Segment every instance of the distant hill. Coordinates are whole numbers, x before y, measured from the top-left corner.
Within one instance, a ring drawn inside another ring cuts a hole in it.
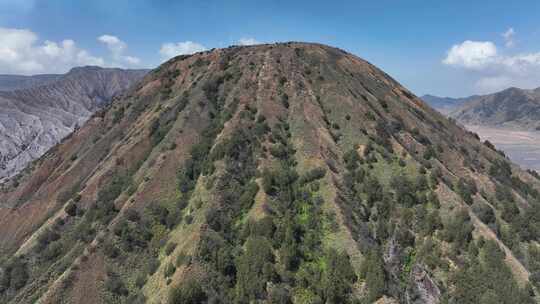
[[[516,88],[510,88],[496,93],[455,99],[451,98],[443,98],[430,95],[423,96],[422,99],[441,112],[455,119],[464,124],[499,127],[504,127],[518,129],[531,130],[540,129],[540,88],[532,90],[528,90]]]
[[[519,169],[491,145],[431,108],[383,71],[356,56],[339,49],[319,44],[293,42],[217,49],[171,59],[149,73],[126,93],[90,117],[79,129],[3,185],[0,195],[0,302],[10,304],[95,303],[267,303],[302,304],[306,303],[503,304],[535,304],[540,292],[540,175]],[[83,104],[99,106],[111,90],[91,90]],[[67,102],[60,109],[69,109],[73,103]],[[75,92],[88,92],[77,85]]]
[[[48,84],[56,81],[60,79],[64,75],[58,74],[44,74],[42,75],[27,76],[17,75],[0,75],[0,91],[9,91],[28,88],[35,87]]]
[[[421,99],[440,112],[444,114],[448,114],[450,113],[470,100],[475,98],[475,96],[468,97],[462,98],[440,97],[427,94],[429,95],[422,95]]]
[[[64,75],[16,76],[0,76],[0,86],[10,91],[0,91],[0,179],[11,176],[19,172],[29,162],[38,157],[87,120],[93,113],[107,104],[112,98],[125,92],[130,86],[138,81],[146,74],[146,70],[133,70],[111,69],[96,67],[82,67],[73,69]]]

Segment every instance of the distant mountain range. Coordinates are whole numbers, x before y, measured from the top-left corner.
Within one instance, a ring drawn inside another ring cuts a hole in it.
[[[425,101],[440,112],[451,117],[464,124],[497,127],[506,127],[516,129],[533,130],[540,129],[540,88],[530,90],[515,88],[509,88],[496,93],[485,95],[478,95],[462,98],[439,97],[431,95],[425,95],[420,97]]]
[[[431,106],[436,109],[440,112],[444,114],[449,114],[457,108],[473,98],[478,96],[474,96],[461,98],[441,97],[427,94],[421,97],[421,99],[428,103]]]
[[[41,75],[34,75],[30,76],[18,75],[0,75],[0,91],[9,91],[34,87],[48,84],[57,81],[62,78],[63,74],[45,74]]]
[[[93,113],[108,103],[113,97],[121,94],[146,74],[147,70],[131,70],[113,69],[87,66],[73,69],[64,75],[48,75],[26,76],[0,75],[0,180],[6,177],[12,176],[25,167],[27,163],[40,156],[67,135],[71,133],[77,126],[81,126]]]

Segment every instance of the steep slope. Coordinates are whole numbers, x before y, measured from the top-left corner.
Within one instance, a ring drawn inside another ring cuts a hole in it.
[[[48,84],[56,81],[62,78],[62,74],[43,74],[41,75],[24,76],[22,75],[0,75],[0,91],[10,91],[29,88]]]
[[[423,96],[422,99],[443,113],[446,114],[464,124],[487,126],[504,127],[525,130],[529,130],[540,129],[540,88],[533,90],[527,90],[516,88],[511,88],[492,94],[466,97],[457,99],[449,98],[442,98],[429,95]]]
[[[432,109],[376,67],[346,52],[319,44],[287,43],[222,49],[174,58],[148,74],[138,86],[94,116],[70,137],[38,160],[0,195],[0,302],[12,303],[302,303],[533,303],[540,269],[538,179],[512,165],[494,149]]]
[[[79,126],[83,124],[94,112],[110,101],[113,97],[122,93],[131,85],[141,79],[147,71],[141,70],[106,69],[97,67],[83,67],[73,69],[58,80],[45,85],[36,86],[29,88],[0,93],[0,181],[4,178],[12,176],[25,167],[27,163],[41,156],[46,151]]]

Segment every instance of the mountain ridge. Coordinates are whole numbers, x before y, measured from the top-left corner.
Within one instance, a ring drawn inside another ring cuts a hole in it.
[[[32,87],[47,84],[58,80],[62,75],[60,74],[43,74],[27,76],[22,75],[0,74],[0,91],[10,91]]]
[[[146,70],[136,70],[126,71],[118,69],[108,69],[96,67],[81,67],[76,68],[48,83],[25,88],[8,91],[0,91],[0,102],[3,106],[0,110],[0,136],[2,144],[0,144],[0,180],[14,175],[29,162],[39,156],[83,123],[97,110],[107,103],[115,96],[121,93],[145,74]]]
[[[539,128],[538,121],[540,118],[540,87],[535,89],[523,89],[512,87],[495,93],[484,95],[477,95],[461,98],[445,98],[429,95],[422,96],[422,99],[443,113],[465,124],[502,127],[532,130]]]

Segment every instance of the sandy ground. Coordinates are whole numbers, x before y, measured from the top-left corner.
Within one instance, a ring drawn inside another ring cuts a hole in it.
[[[482,140],[488,140],[494,144],[499,149],[505,152],[508,157],[514,162],[518,164],[523,168],[532,169],[540,171],[540,132],[530,131],[526,131],[509,129],[490,127],[471,125],[465,125],[466,128],[478,134]]]

